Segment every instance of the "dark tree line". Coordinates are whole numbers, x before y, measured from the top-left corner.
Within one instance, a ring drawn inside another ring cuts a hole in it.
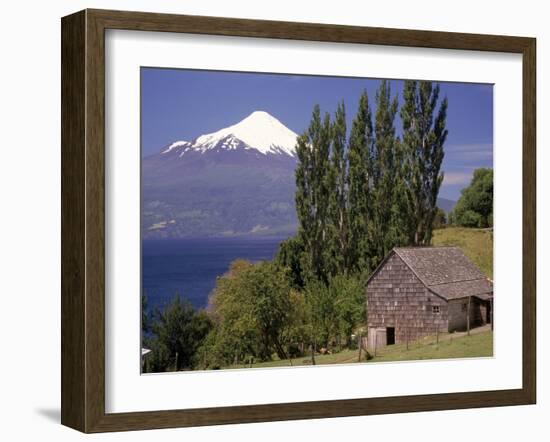
[[[367,275],[393,247],[408,245],[429,245],[432,237],[434,219],[437,213],[436,201],[443,178],[441,168],[447,131],[445,124],[448,99],[439,100],[439,86],[425,81],[405,81],[401,108],[397,96],[392,96],[389,81],[382,80],[376,93],[373,107],[365,90],[362,95],[348,137],[344,103],[339,104],[333,117],[328,114],[321,115],[320,107],[315,105],[309,127],[298,139],[297,146],[298,165],[296,171],[296,207],[299,223],[298,235],[282,244],[279,259],[292,270],[294,283],[304,286],[310,278],[327,284],[336,275]],[[401,136],[397,135],[395,119],[399,111],[402,123]]]

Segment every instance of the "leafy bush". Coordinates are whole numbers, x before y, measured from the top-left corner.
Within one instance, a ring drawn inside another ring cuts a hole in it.
[[[232,262],[229,272],[218,280],[210,302],[210,313],[216,321],[216,327],[206,341],[201,351],[210,354],[206,359],[208,366],[224,365],[246,360],[251,356],[260,360],[270,360],[274,352],[284,360],[287,356],[284,345],[292,316],[291,289],[288,277],[284,271],[272,262],[262,262],[255,264],[241,260]]]
[[[195,358],[195,353],[212,328],[212,322],[205,311],[196,311],[188,301],[184,301],[177,295],[168,307],[162,311],[157,310],[151,327],[152,336],[144,339],[144,345],[152,350],[151,354],[145,356],[146,369],[155,372],[190,369],[194,368]]]
[[[493,170],[485,168],[475,169],[472,181],[468,187],[462,190],[462,195],[458,201],[453,211],[452,219],[454,224],[466,227],[492,227],[493,223]]]
[[[483,220],[482,216],[478,213],[472,210],[466,210],[460,214],[459,218],[459,222],[461,226],[468,227],[483,227]]]

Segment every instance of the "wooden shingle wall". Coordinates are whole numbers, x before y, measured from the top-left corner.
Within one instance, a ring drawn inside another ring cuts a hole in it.
[[[367,321],[369,330],[382,327],[395,327],[395,339],[397,343],[415,340],[428,335],[435,335],[438,329],[446,332],[448,328],[448,302],[430,292],[401,259],[398,255],[392,253],[383,266],[367,285]],[[439,313],[434,313],[432,307],[439,306]]]

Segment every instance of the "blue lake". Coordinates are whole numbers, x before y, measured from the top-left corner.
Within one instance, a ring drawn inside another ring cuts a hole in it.
[[[143,240],[142,245],[142,289],[146,293],[148,301],[148,309],[152,311],[156,307],[162,308],[169,303],[176,294],[188,299],[195,308],[205,308],[208,302],[208,297],[215,285],[217,277],[223,275],[228,269],[230,263],[237,258],[243,258],[254,262],[262,260],[271,260],[274,256],[280,243],[285,238],[204,238],[200,239]]]

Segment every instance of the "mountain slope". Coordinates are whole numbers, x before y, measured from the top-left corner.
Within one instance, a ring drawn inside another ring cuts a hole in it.
[[[177,141],[159,153],[144,158],[142,162],[142,233],[145,238],[186,237],[190,236],[281,235],[292,234],[296,228],[296,218],[294,202],[295,179],[294,172],[296,161],[294,147],[297,135],[273,117],[264,112],[254,112],[239,123],[209,134],[202,135],[191,141]]]

